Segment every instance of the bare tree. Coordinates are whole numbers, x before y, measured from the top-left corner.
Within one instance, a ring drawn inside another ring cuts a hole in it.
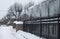
[[[29,18],[28,14],[23,14],[22,16],[21,14],[21,19],[22,21],[29,20]]]
[[[18,19],[19,17],[20,19],[20,15],[22,11],[22,4],[15,3],[14,5],[10,6],[9,10],[8,11],[7,17],[10,18],[14,17]]]
[[[29,3],[25,5],[24,9],[27,9],[34,5],[34,4],[35,3],[30,1]]]

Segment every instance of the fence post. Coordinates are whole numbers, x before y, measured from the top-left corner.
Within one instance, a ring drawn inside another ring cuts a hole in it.
[[[42,27],[41,18],[40,21],[40,37],[42,37]]]
[[[58,39],[60,39],[60,28],[59,17],[58,18]]]

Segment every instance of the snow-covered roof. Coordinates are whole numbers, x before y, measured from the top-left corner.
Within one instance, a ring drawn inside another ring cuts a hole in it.
[[[36,3],[38,4],[35,4],[29,8],[29,9],[33,8],[38,5],[40,5],[40,3]]]
[[[15,21],[12,23],[19,24],[23,24],[23,21]]]

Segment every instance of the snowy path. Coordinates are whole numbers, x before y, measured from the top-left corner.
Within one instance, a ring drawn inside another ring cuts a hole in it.
[[[13,26],[6,27],[8,26],[1,26],[0,29],[0,39],[43,39],[39,37],[26,32],[24,32],[20,30],[17,32],[16,31],[16,30],[11,27]]]
[[[11,29],[7,27],[0,27],[0,39],[13,39],[11,38],[16,39],[18,38],[15,37],[14,36]]]

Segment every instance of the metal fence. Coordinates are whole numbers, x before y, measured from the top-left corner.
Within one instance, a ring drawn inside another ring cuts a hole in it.
[[[38,36],[43,37],[47,39],[59,39],[60,37],[59,38],[60,34],[59,35],[60,31],[60,24],[59,20],[60,22],[60,17],[47,17],[49,18],[45,17],[47,18],[40,18],[40,21],[37,20],[33,21],[25,21],[23,26],[24,28],[23,27],[24,31],[29,32]]]

